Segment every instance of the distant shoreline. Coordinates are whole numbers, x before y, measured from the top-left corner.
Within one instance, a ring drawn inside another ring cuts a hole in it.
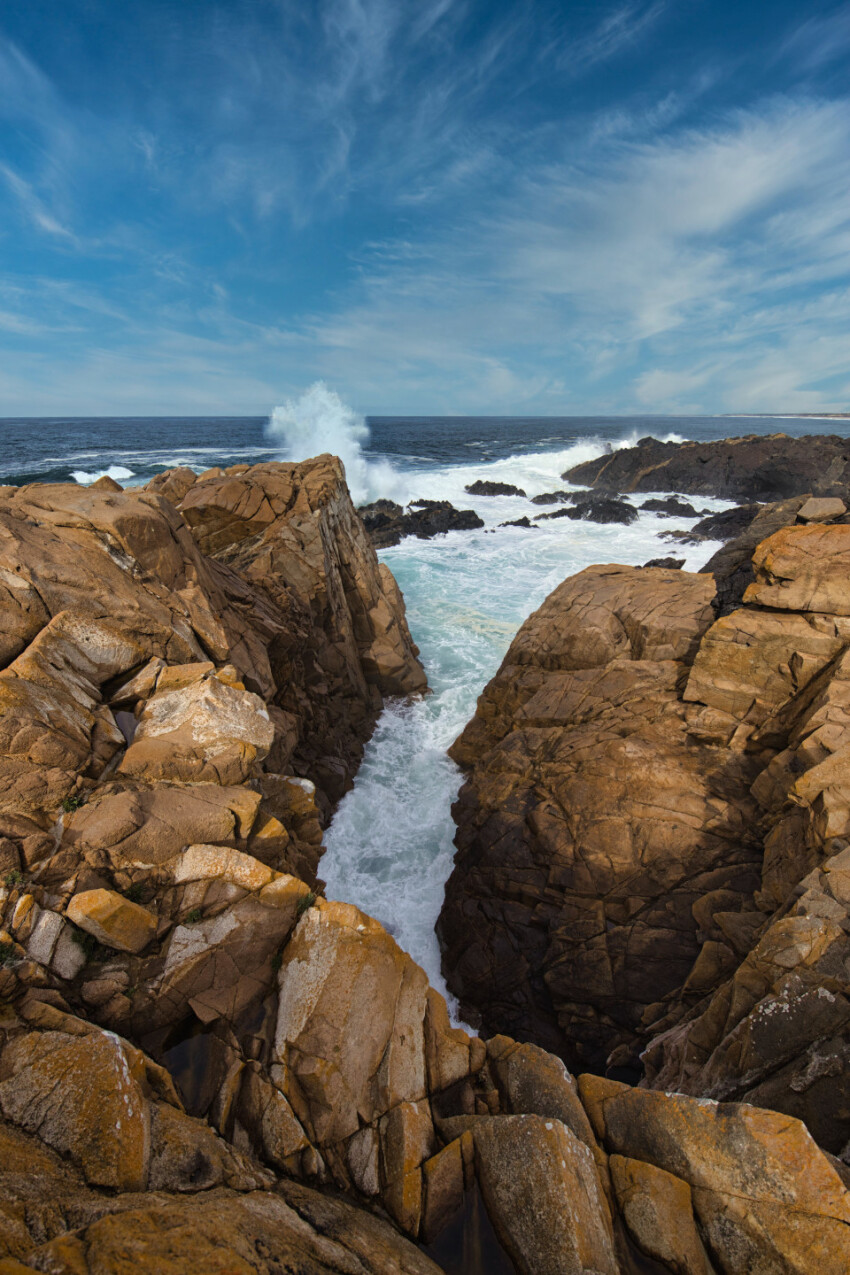
[[[722,414],[720,419],[788,419],[841,420],[850,419],[850,412],[843,413],[730,413]]]

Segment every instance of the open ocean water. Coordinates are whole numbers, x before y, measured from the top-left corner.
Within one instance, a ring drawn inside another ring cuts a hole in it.
[[[71,481],[89,484],[105,472],[124,485],[140,485],[164,468],[184,464],[200,472],[209,467],[276,459],[302,459],[326,450],[342,456],[356,502],[386,496],[403,503],[419,497],[450,500],[456,507],[476,509],[486,527],[422,541],[411,538],[381,552],[404,593],[410,627],[421,652],[432,692],[417,703],[388,705],[367,748],[354,788],[343,800],[326,835],[327,851],[321,867],[329,897],[354,902],[381,922],[426,970],[432,982],[444,991],[434,927],[452,863],[454,830],[450,810],[462,777],[445,752],[474,711],[477,697],[498,666],[518,626],[565,577],[597,562],[639,563],[672,553],[697,570],[719,546],[710,543],[687,549],[659,540],[659,532],[693,523],[644,513],[629,527],[563,519],[539,524],[539,529],[497,528],[502,521],[542,512],[527,499],[471,497],[463,489],[478,478],[511,482],[532,496],[566,486],[559,475],[572,465],[650,434],[658,438],[707,440],[745,433],[847,434],[850,421],[824,418],[640,417],[386,417],[358,418],[324,387],[315,387],[300,400],[277,409],[271,418],[0,418],[0,484]],[[726,502],[696,499],[698,508],[720,509]]]

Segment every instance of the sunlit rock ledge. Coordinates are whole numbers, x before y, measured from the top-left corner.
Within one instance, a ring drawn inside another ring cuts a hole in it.
[[[340,462],[326,456],[310,462],[163,474],[142,491],[123,492],[113,483],[0,490],[0,873],[0,1275],[36,1269],[70,1275],[138,1270],[402,1272],[454,1271],[471,1227],[510,1268],[527,1273],[769,1270],[843,1272],[850,1266],[850,1206],[839,1163],[820,1151],[802,1123],[772,1111],[632,1088],[592,1074],[573,1079],[557,1056],[500,1034],[481,1039],[451,1025],[444,1000],[380,925],[348,904],[325,901],[318,878],[323,822],[351,780],[384,696],[422,693],[426,685],[392,575],[377,560],[348,497]],[[687,604],[675,635],[657,637],[671,665],[688,657],[694,636]]]

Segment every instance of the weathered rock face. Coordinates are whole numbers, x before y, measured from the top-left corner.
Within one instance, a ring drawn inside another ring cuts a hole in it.
[[[850,484],[850,440],[838,436],[794,437],[780,434],[768,436],[755,435],[702,443],[671,443],[645,437],[636,447],[621,449],[574,467],[563,475],[565,481],[611,492],[647,492],[668,491],[746,501],[778,501],[803,493],[842,497]]]
[[[711,577],[679,575],[678,614],[670,619],[670,572],[598,568],[565,582],[523,628],[452,754],[470,774],[456,807],[458,856],[440,923],[450,984],[489,1027],[529,1038],[617,1075],[621,1066],[645,1067],[644,1085],[715,1098],[751,1101],[799,1117],[830,1153],[848,1155],[850,1092],[846,1082],[850,1045],[850,892],[844,890],[850,821],[849,755],[850,575],[843,563],[850,527],[815,523],[782,528],[757,547],[743,605],[710,624]],[[643,589],[642,611],[658,628],[648,644],[633,609]],[[649,659],[666,635],[668,660]],[[690,606],[690,630],[683,622],[683,602]]]
[[[186,1056],[178,1082],[191,1072],[196,1083],[179,1093],[168,1071],[124,1038],[67,1012],[58,991],[29,992],[0,1020],[0,1258],[15,1259],[23,1268],[91,1273],[157,1270],[279,1271],[289,1263],[296,1270],[422,1275],[440,1269],[402,1236],[432,1241],[467,1211],[466,1200],[482,1198],[498,1241],[520,1275],[641,1275],[649,1257],[671,1272],[727,1270],[776,1268],[804,1275],[811,1250],[827,1275],[845,1270],[850,1256],[850,1198],[839,1175],[799,1122],[765,1111],[631,1089],[588,1075],[575,1082],[559,1060],[536,1047],[496,1036],[486,1044],[449,1025],[445,1004],[380,926],[350,906],[317,901],[283,931],[280,970],[252,971],[265,987],[264,1009],[220,1041],[220,1054]],[[231,882],[292,895],[292,884],[264,880],[260,866],[237,852],[194,847],[176,876]],[[224,959],[222,941],[207,934],[206,951]],[[393,1219],[398,1230],[363,1209],[377,1206]]]
[[[687,981],[701,946],[693,908],[702,895],[715,893],[733,913],[747,906],[758,883],[759,844],[748,827],[757,812],[752,800],[734,801],[750,776],[745,762],[717,747],[693,744],[680,691],[694,650],[712,619],[712,580],[675,571],[606,567],[589,569],[561,585],[520,630],[499,672],[482,695],[475,717],[450,752],[471,773],[456,806],[458,856],[439,924],[447,978],[468,1013],[479,1014],[488,1028],[535,1040],[572,1061],[601,1068],[613,1048],[635,1043],[647,1009]],[[689,993],[696,999],[724,973],[725,950],[702,964]]]
[[[378,563],[350,502],[339,461],[324,457],[304,464],[254,467],[197,479],[188,471],[160,476],[147,491],[52,486],[6,489],[0,501],[0,573],[4,622],[0,650],[0,808],[6,816],[1,831],[16,842],[28,862],[39,853],[36,838],[54,824],[63,804],[76,804],[109,769],[139,781],[204,782],[231,785],[294,769],[319,784],[318,802],[326,812],[348,786],[384,696],[421,691],[426,683],[404,620],[404,605],[389,571]],[[185,519],[166,496],[186,502]]]

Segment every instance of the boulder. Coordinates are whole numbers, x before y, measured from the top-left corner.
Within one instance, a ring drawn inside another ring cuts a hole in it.
[[[812,497],[805,501],[798,511],[798,518],[803,522],[826,522],[843,516],[847,511],[844,501],[836,497]]]
[[[836,1275],[850,1265],[850,1193],[800,1121],[745,1105],[723,1104],[676,1095],[638,1091],[598,1077],[581,1076],[578,1087],[606,1150],[653,1165],[690,1185],[700,1228],[725,1271],[755,1268],[783,1270],[803,1275],[815,1268]]]
[[[476,1120],[472,1125],[477,1173],[489,1215],[499,1236],[521,1275],[597,1275],[618,1275],[610,1218],[591,1151],[560,1122],[535,1116],[521,1115]]]
[[[239,784],[249,778],[270,749],[274,738],[274,729],[264,702],[257,696],[226,684],[213,675],[179,688],[156,693],[146,703],[133,738],[119,766],[120,774],[151,780],[205,781],[228,785]]]
[[[68,906],[67,915],[72,922],[107,947],[126,952],[141,952],[154,938],[157,928],[156,918],[151,912],[111,890],[101,888],[81,892],[73,897]]]

